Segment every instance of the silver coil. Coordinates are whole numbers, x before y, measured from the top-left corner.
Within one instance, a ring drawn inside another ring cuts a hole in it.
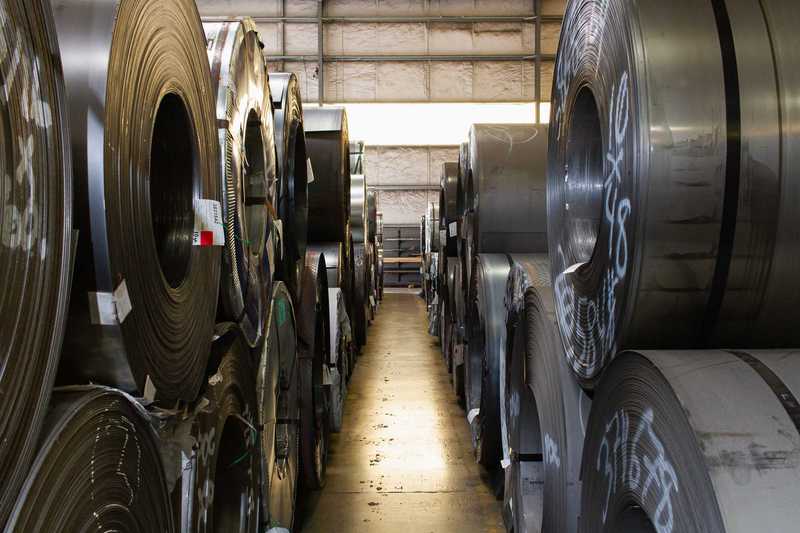
[[[314,182],[309,185],[309,239],[315,242],[331,241],[349,243],[350,237],[350,211],[351,174],[349,162],[349,145],[347,115],[344,108],[331,107],[315,108],[305,109],[305,129],[308,154],[314,171]]]
[[[191,485],[190,490],[181,490],[182,520],[181,531],[208,532],[218,531],[236,524],[239,531],[253,533],[260,530],[261,459],[258,432],[256,395],[250,349],[238,328],[234,328],[214,342],[210,364],[217,367],[208,380],[191,428],[192,436],[197,446],[182,473],[182,481]]]
[[[72,270],[73,237],[72,232],[72,174],[66,117],[67,111],[63,77],[50,6],[46,1],[8,0],[0,3],[0,69],[5,95],[0,104],[2,123],[2,180],[0,184],[0,268],[4,277],[0,310],[0,468],[0,530],[5,522],[36,452],[36,446],[57,369],[66,320]]]
[[[795,459],[800,435],[800,414],[797,397],[800,392],[800,353],[793,351],[719,351],[677,350],[624,352],[611,363],[594,395],[583,454],[581,513],[581,531],[745,532],[794,530],[800,518],[798,505],[800,466]]]
[[[344,411],[344,402],[347,392],[347,381],[350,374],[348,355],[352,341],[352,335],[343,294],[339,287],[329,287],[328,292],[330,335],[330,363],[329,367],[330,383],[327,388],[329,409],[329,425],[331,432],[337,433],[341,431]]]
[[[293,525],[299,475],[299,426],[300,414],[299,391],[299,370],[296,322],[291,296],[284,282],[275,282],[267,325],[261,348],[256,379],[258,415],[261,439],[262,469],[262,514],[272,526],[291,529]]]
[[[367,286],[367,264],[366,249],[364,244],[355,244],[353,250],[354,255],[353,288],[353,295],[351,319],[353,328],[354,339],[359,346],[366,346],[367,338],[367,308],[368,303]]]
[[[549,270],[549,258],[545,255],[514,255],[504,301],[507,313],[507,347],[505,364],[501,372],[501,425],[505,474],[504,510],[510,530],[524,532],[556,532],[573,533],[577,531],[580,506],[580,469],[585,429],[591,406],[589,398],[574,379],[564,355],[556,323],[555,308]]]
[[[440,219],[440,229],[445,231],[444,247],[447,256],[457,256],[458,225],[460,217],[458,210],[458,171],[459,165],[455,162],[447,162],[442,164],[442,172],[440,186],[440,205],[439,209]]]
[[[366,208],[367,214],[367,232],[370,242],[377,245],[377,235],[378,231],[377,226],[377,192],[373,189],[367,189],[367,196]]]
[[[299,299],[297,303],[298,348],[300,395],[300,420],[301,476],[305,487],[312,490],[320,489],[325,485],[329,438],[329,407],[327,402],[326,381],[326,371],[331,363],[329,350],[330,334],[328,291],[325,257],[322,253],[315,251],[308,251],[306,255]]]
[[[278,161],[279,177],[276,193],[275,208],[282,231],[282,251],[278,252],[280,259],[277,266],[278,278],[287,283],[292,294],[296,296],[299,290],[298,283],[299,272],[305,255],[309,226],[308,181],[310,177],[308,173],[309,165],[305,138],[300,84],[294,74],[280,73],[271,73],[268,77],[273,104],[275,125],[275,145]]]
[[[367,202],[367,186],[365,176],[354,174],[350,178],[350,226],[353,242],[359,244],[369,242],[370,238],[368,223]]]
[[[344,262],[343,247],[341,243],[313,243],[308,246],[308,252],[315,252],[323,254],[325,258],[327,277],[327,283],[329,288],[338,287],[342,287],[344,279]]]
[[[203,245],[215,241],[221,245],[219,157],[214,102],[205,38],[194,1],[122,0],[99,3],[76,0],[52,0],[68,95],[75,184],[75,211],[79,238],[69,321],[62,359],[63,380],[70,383],[97,382],[155,396],[157,400],[194,400],[204,379],[218,303],[221,247]]]
[[[256,347],[264,326],[274,272],[270,271],[271,261],[268,255],[272,253],[267,244],[272,221],[269,209],[275,198],[276,160],[272,106],[266,68],[254,22],[250,19],[204,23],[213,86],[216,96],[216,109],[219,143],[221,188],[223,192],[222,210],[225,232],[225,240],[220,287],[220,303],[223,319],[237,321],[250,347]]]
[[[800,252],[786,237],[798,220],[796,170],[800,160],[790,147],[798,144],[796,100],[800,85],[796,67],[798,59],[786,21],[800,18],[797,2],[777,0],[761,3],[714,0],[701,5],[688,0],[669,4],[582,0],[570,3],[565,19],[555,73],[550,138],[548,219],[552,268],[560,328],[569,362],[584,384],[591,387],[607,363],[620,350],[630,346],[667,348],[745,344],[752,346],[796,345],[799,340],[790,309],[800,294],[800,279],[789,272]],[[662,40],[664,27],[670,27],[668,41]]]
[[[132,398],[117,390],[92,386],[56,388],[45,424],[47,429],[42,438],[36,459],[4,531],[8,533],[26,533],[36,531],[67,533],[86,530],[132,532],[146,531],[170,533],[176,531],[159,448],[158,438],[150,422],[148,413]]]
[[[511,265],[509,256],[504,254],[480,254],[476,260],[474,299],[468,306],[465,320],[467,345],[464,358],[465,400],[477,461],[489,469],[496,470],[500,467],[502,452],[500,425],[500,381],[501,361],[505,360],[506,342],[506,325],[505,292]]]

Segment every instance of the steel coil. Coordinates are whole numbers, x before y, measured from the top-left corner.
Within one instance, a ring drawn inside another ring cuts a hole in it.
[[[329,437],[329,410],[326,386],[327,371],[331,361],[329,352],[330,336],[328,289],[325,259],[322,253],[309,251],[306,256],[302,281],[300,298],[297,304],[298,346],[300,391],[301,425],[300,443],[301,447],[301,476],[305,487],[312,490],[322,488],[325,482]]]
[[[470,180],[470,174],[471,170],[470,161],[470,149],[468,141],[460,144],[459,149],[458,171],[457,192],[457,212],[460,217],[473,207],[468,202],[474,197],[467,189],[467,185]]]
[[[299,82],[294,74],[272,73],[268,76],[274,112],[275,130],[275,146],[277,154],[279,176],[275,204],[281,230],[282,251],[278,265],[278,278],[287,283],[293,295],[297,295],[299,289],[297,282],[305,255],[309,226],[309,166],[304,129],[304,115]]]
[[[582,465],[581,531],[745,532],[794,530],[800,520],[797,445],[800,435],[800,414],[797,397],[800,392],[800,353],[792,351],[697,351],[624,352],[609,366],[595,393],[588,425]]]
[[[357,174],[361,175],[365,174],[365,145],[364,141],[350,141],[349,146],[349,155],[351,171],[352,174]]]
[[[0,529],[5,522],[33,459],[59,359],[64,332],[72,271],[72,180],[63,77],[50,6],[44,1],[11,0],[0,3],[0,40],[4,49],[1,71],[5,95],[0,104],[3,125],[3,178],[0,185],[0,270],[4,273],[3,294],[0,300],[0,445]],[[14,51],[14,60],[7,60],[8,51]]]
[[[469,303],[467,310],[466,325],[467,344],[464,361],[465,391],[466,410],[478,462],[490,469],[499,469],[502,455],[500,424],[500,380],[501,360],[505,360],[506,340],[505,292],[511,265],[509,256],[504,254],[480,254],[475,261],[475,300]]]
[[[381,300],[383,299],[384,280],[384,253],[383,248],[384,247],[380,246],[377,251],[377,277],[378,299]]]
[[[470,169],[467,188],[469,197],[466,203],[474,209],[473,245],[476,253],[547,253],[546,189],[547,185],[547,126],[528,124],[481,124],[471,126],[469,143],[470,155],[469,159]]]
[[[448,256],[453,256],[457,255],[458,224],[461,215],[458,210],[458,171],[459,167],[458,163],[452,162],[447,162],[442,164],[442,171],[440,187],[441,194],[439,212],[441,229],[445,231],[445,251]]]
[[[308,249],[309,252],[321,253],[325,257],[325,261],[327,277],[327,284],[329,288],[338,287],[342,287],[344,279],[344,266],[343,248],[342,243],[315,243],[309,244]]]
[[[465,329],[466,315],[466,303],[464,295],[462,270],[463,266],[459,261],[454,264],[453,304],[454,302],[453,335],[451,353],[451,369],[454,391],[459,404],[466,407],[465,372],[465,349],[467,338]]]
[[[329,365],[330,383],[328,387],[329,425],[331,431],[337,433],[341,431],[344,409],[344,402],[347,392],[347,380],[349,376],[348,359],[347,355],[352,341],[352,335],[343,294],[339,287],[328,288],[330,336],[330,361]]]
[[[217,365],[206,386],[197,408],[191,434],[196,444],[196,450],[183,471],[184,481],[191,484],[191,491],[183,490],[182,516],[186,522],[182,524],[181,531],[208,532],[224,530],[234,524],[240,533],[260,531],[259,497],[261,493],[261,459],[258,439],[256,394],[250,351],[240,329],[234,328],[213,343],[210,365]]]
[[[367,312],[368,298],[367,291],[366,250],[364,244],[354,244],[354,257],[353,298],[351,318],[355,342],[360,346],[366,345],[367,339]]]
[[[353,174],[351,175],[350,190],[350,228],[353,242],[357,244],[362,244],[370,241],[368,229],[367,212],[367,188],[365,176]]]
[[[800,92],[798,54],[786,22],[800,17],[798,3],[779,0],[758,3],[715,0],[701,5],[687,0],[668,4],[581,0],[570,3],[565,19],[555,75],[550,137],[548,216],[552,269],[558,304],[559,324],[571,366],[584,384],[591,387],[606,364],[618,351],[631,346],[661,348],[728,345],[775,346],[796,345],[800,339],[790,310],[800,295],[800,279],[788,271],[800,252],[788,236],[798,224],[800,184],[791,177],[798,169],[797,96]]]
[[[62,359],[64,381],[72,383],[91,381],[115,386],[165,400],[194,400],[203,382],[218,303],[221,247],[225,240],[221,220],[218,143],[206,42],[194,1],[124,0],[97,3],[80,0],[52,0],[68,95],[75,184],[75,209],[79,238],[69,320]]]
[[[283,282],[276,282],[273,287],[273,294],[256,377],[256,386],[259,426],[261,433],[262,475],[264,479],[262,486],[262,512],[271,525],[291,529],[293,524],[299,472],[299,431],[300,415],[298,370],[299,366],[295,314],[290,293]]]
[[[309,239],[316,242],[334,241],[348,243],[350,239],[349,233],[351,206],[350,202],[351,180],[347,116],[343,108],[332,107],[316,108],[305,109],[305,128],[308,153],[314,172],[314,182],[309,185]]]
[[[249,346],[255,347],[263,331],[274,272],[270,269],[274,259],[267,256],[273,253],[268,244],[272,219],[269,209],[275,198],[276,162],[272,106],[266,68],[254,22],[250,19],[204,23],[213,86],[216,96],[216,112],[220,152],[219,169],[223,194],[222,209],[225,237],[220,288],[221,319],[237,321]]]
[[[585,426],[590,410],[590,400],[574,379],[564,356],[555,316],[555,304],[550,280],[549,260],[546,255],[514,256],[506,291],[507,339],[506,365],[501,374],[501,417],[505,474],[505,513],[508,529],[518,532],[556,532],[573,533],[577,531],[580,506],[580,469]]]
[[[158,437],[150,424],[148,414],[135,400],[117,390],[92,386],[62,388],[53,394],[51,406],[44,425],[47,429],[41,441],[38,454],[4,531],[11,533],[43,532],[68,533],[80,531],[159,532],[176,532],[159,449]]]
[[[367,196],[366,208],[367,214],[367,232],[370,242],[377,245],[377,235],[378,231],[377,224],[377,192],[373,189],[367,189]]]

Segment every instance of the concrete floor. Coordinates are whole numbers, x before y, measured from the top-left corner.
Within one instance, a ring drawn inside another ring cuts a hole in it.
[[[307,532],[432,532],[503,532],[501,505],[494,497],[480,467],[474,461],[464,411],[457,405],[436,339],[428,335],[424,302],[418,296],[407,293],[386,293],[374,324],[369,328],[369,339],[352,378],[347,400],[343,431],[332,438],[326,488],[307,500],[300,518],[301,530]]]

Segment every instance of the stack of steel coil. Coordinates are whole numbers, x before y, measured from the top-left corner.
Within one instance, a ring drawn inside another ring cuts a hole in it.
[[[10,532],[112,529],[119,531],[213,531],[237,524],[243,532],[293,526],[300,474],[311,489],[323,485],[327,425],[340,428],[344,385],[350,370],[350,326],[341,291],[328,306],[330,276],[334,290],[352,281],[351,255],[349,211],[345,212],[331,273],[320,251],[307,252],[309,168],[297,78],[287,73],[269,76],[253,20],[202,21],[192,0],[118,0],[100,5],[73,0],[4,0],[0,2],[0,37],[16,55],[3,63],[6,160],[17,169],[17,179],[3,181],[1,261],[11,278],[3,304],[0,391],[3,423],[0,440],[0,529]],[[349,171],[337,175],[348,184],[342,205],[349,205]],[[328,407],[333,389],[341,391],[335,408]]]
[[[440,269],[439,291],[444,299],[442,349],[450,367],[457,367],[464,355],[466,406],[480,460],[491,469],[504,468],[505,518],[512,531],[785,531],[796,527],[799,464],[791,458],[799,442],[800,339],[791,310],[800,298],[800,280],[789,271],[800,259],[793,232],[800,215],[798,171],[800,60],[788,20],[800,20],[800,4],[786,0],[732,2],[721,0],[701,6],[687,0],[667,5],[626,0],[574,0],[567,10],[556,64],[547,158],[547,217],[541,192],[546,158],[542,150],[526,167],[528,174],[513,191],[505,153],[483,149],[511,136],[475,125],[455,182],[457,255]],[[439,205],[450,206],[444,179]],[[505,206],[503,216],[491,215],[497,205]],[[537,255],[521,255],[520,242]]]

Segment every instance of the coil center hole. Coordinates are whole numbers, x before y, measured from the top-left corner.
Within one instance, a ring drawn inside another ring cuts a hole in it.
[[[255,504],[255,495],[249,492],[252,473],[250,469],[252,459],[250,455],[247,441],[250,436],[250,428],[235,418],[229,416],[224,426],[217,459],[214,482],[213,532],[245,531],[250,507]]]
[[[573,105],[569,126],[566,167],[564,173],[565,211],[566,233],[571,236],[571,245],[572,263],[588,262],[592,256],[599,232],[603,207],[603,190],[604,178],[602,138],[600,117],[594,96],[589,88],[584,87],[579,92]]]
[[[623,531],[627,533],[656,533],[656,529],[650,519],[642,508],[637,505],[630,505],[623,510],[619,516],[616,531]]]
[[[194,128],[186,107],[181,97],[171,93],[163,97],[157,112],[152,132],[150,170],[150,207],[153,231],[161,269],[168,284],[174,288],[180,287],[187,274],[192,245],[194,222],[193,204],[195,184],[198,180],[198,160],[194,137]]]
[[[241,204],[244,208],[244,223],[242,239],[252,255],[259,255],[264,248],[269,217],[267,206],[269,186],[266,165],[266,154],[264,140],[262,134],[262,122],[255,110],[251,110],[248,116],[245,137],[245,161],[243,161],[243,181],[240,185],[239,191]]]

